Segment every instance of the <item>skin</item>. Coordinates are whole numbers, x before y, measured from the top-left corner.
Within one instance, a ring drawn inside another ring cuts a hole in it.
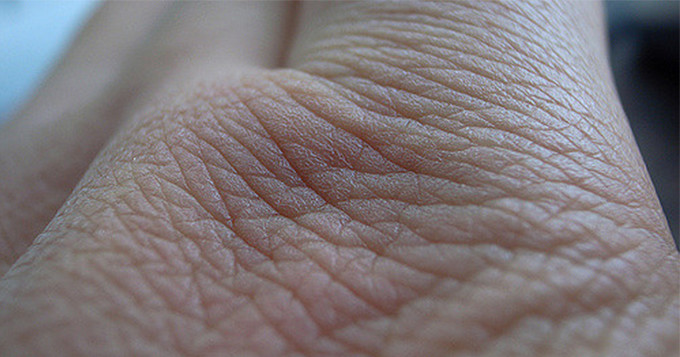
[[[0,355],[233,355],[238,356],[339,355],[433,356],[438,355],[556,355],[669,356],[678,354],[680,264],[666,222],[614,89],[607,62],[601,6],[595,2],[495,3],[469,2],[321,3],[192,3],[181,5],[106,4],[39,95],[2,133],[0,163],[4,213],[35,204],[37,209],[2,215],[2,258],[7,269],[0,283]],[[120,68],[95,78],[78,70],[106,39],[128,52],[93,70]],[[123,39],[116,36],[122,18],[141,29]],[[68,96],[57,96],[75,80],[82,80],[83,90]],[[145,7],[123,17],[125,5]]]

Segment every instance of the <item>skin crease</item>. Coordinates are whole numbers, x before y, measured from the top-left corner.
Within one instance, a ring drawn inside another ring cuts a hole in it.
[[[149,101],[134,104],[127,120],[93,161],[67,201],[36,239],[18,259],[0,281],[0,355],[376,355],[401,356],[470,355],[678,355],[679,306],[678,255],[613,87],[606,59],[601,9],[597,3],[493,3],[475,2],[311,3],[296,8],[296,33],[282,69],[223,67],[229,57],[200,46],[220,36],[198,37],[194,50],[208,57],[176,62],[144,80]],[[192,41],[173,43],[174,34],[147,55],[185,48]],[[254,50],[244,57],[268,57],[273,67],[281,52]],[[177,20],[162,31],[181,35],[182,22]]]

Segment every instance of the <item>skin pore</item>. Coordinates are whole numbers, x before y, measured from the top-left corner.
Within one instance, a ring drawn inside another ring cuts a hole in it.
[[[593,2],[460,2],[333,3],[233,2],[170,4],[105,4],[35,100],[0,133],[1,216],[0,347],[1,355],[375,355],[398,356],[471,355],[673,355],[678,353],[678,254],[615,92],[608,66],[600,4]],[[99,67],[88,56],[112,51],[102,43],[115,43],[120,52]],[[139,30],[123,34],[122,18]],[[64,88],[81,89],[65,97]],[[95,66],[86,72],[79,63]]]

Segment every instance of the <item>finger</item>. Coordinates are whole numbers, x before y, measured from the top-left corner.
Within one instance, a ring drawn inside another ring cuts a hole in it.
[[[649,227],[655,232],[653,240],[660,241],[667,249],[673,246],[666,222],[616,95],[608,67],[601,9],[598,2],[501,2],[462,1],[454,2],[304,3],[289,63],[296,68],[328,80],[336,87],[343,88],[357,104],[379,113],[410,118],[422,125],[431,126],[452,134],[451,144],[491,147],[488,153],[469,150],[438,154],[446,157],[450,169],[459,171],[462,163],[472,163],[477,169],[498,170],[498,165],[508,165],[518,183],[535,181],[537,175],[545,184],[506,187],[514,195],[556,201],[550,183],[567,181],[581,189],[567,191],[559,201],[585,202],[583,193],[598,198],[588,206],[602,201],[600,212],[619,224]],[[483,185],[482,177],[475,175],[458,176],[464,184]],[[610,203],[623,203],[635,207],[616,213],[608,209]],[[397,145],[402,138],[394,136],[374,145]],[[519,162],[530,166],[523,173],[511,168]],[[442,169],[442,162],[436,160],[430,170],[434,173]],[[608,242],[610,234],[604,231],[599,233]],[[428,163],[418,162],[419,168],[428,168]],[[548,13],[565,14],[558,19]],[[499,180],[508,181],[506,175],[499,175]]]
[[[60,206],[90,162],[123,118],[147,103],[163,88],[181,85],[187,77],[195,78],[201,70],[221,68],[221,72],[231,72],[250,67],[275,65],[280,59],[287,27],[288,4],[281,2],[240,2],[196,2],[176,4],[154,2],[108,3],[93,18],[70,52],[31,103],[0,134],[0,249],[0,275],[23,252]]]
[[[116,137],[96,161],[59,214],[0,283],[0,346],[18,354],[39,355],[56,349],[70,355],[109,354],[264,355],[306,354],[311,355],[448,355],[454,353],[520,354],[561,353],[579,345],[586,354],[627,352],[633,338],[636,351],[671,355],[677,326],[677,258],[654,241],[655,230],[612,221],[612,214],[630,215],[634,208],[609,200],[611,192],[590,193],[586,167],[566,166],[557,154],[525,147],[532,122],[524,120],[527,132],[511,127],[523,118],[492,94],[474,100],[475,90],[435,87],[415,75],[400,81],[420,85],[410,96],[399,86],[393,102],[369,102],[364,95],[391,93],[378,79],[353,88],[305,68],[311,75],[296,71],[266,71],[198,87],[136,117]],[[566,10],[549,9],[514,17],[521,24],[537,16],[584,25]],[[558,129],[543,131],[560,145],[569,145]],[[443,105],[422,98],[448,92]],[[549,120],[548,115],[531,113],[523,119]],[[473,10],[460,20],[486,14]],[[579,46],[580,56],[590,56],[587,47]],[[609,246],[605,234],[616,239]],[[592,67],[585,75],[597,77]],[[456,104],[467,106],[451,113]],[[644,321],[633,325],[619,321]]]

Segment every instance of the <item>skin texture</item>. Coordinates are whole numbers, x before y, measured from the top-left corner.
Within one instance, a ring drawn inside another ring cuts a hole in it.
[[[146,95],[130,106],[125,122],[93,162],[79,162],[87,171],[55,216],[35,240],[26,229],[11,239],[31,248],[6,254],[9,270],[0,281],[0,355],[375,355],[398,356],[474,355],[678,355],[678,254],[613,87],[606,58],[601,9],[597,3],[493,3],[475,2],[313,3],[289,7],[279,3],[194,4],[178,11],[206,21],[163,20],[159,37],[135,68],[158,58],[160,70],[129,70],[144,86]],[[223,6],[226,13],[293,14],[268,41],[287,45],[251,48],[251,41],[231,42],[235,32],[213,25],[221,22],[211,6]],[[226,53],[210,42],[217,38],[230,46],[251,49]],[[245,53],[248,59],[229,65],[233,53]],[[172,53],[200,53],[189,61]]]

